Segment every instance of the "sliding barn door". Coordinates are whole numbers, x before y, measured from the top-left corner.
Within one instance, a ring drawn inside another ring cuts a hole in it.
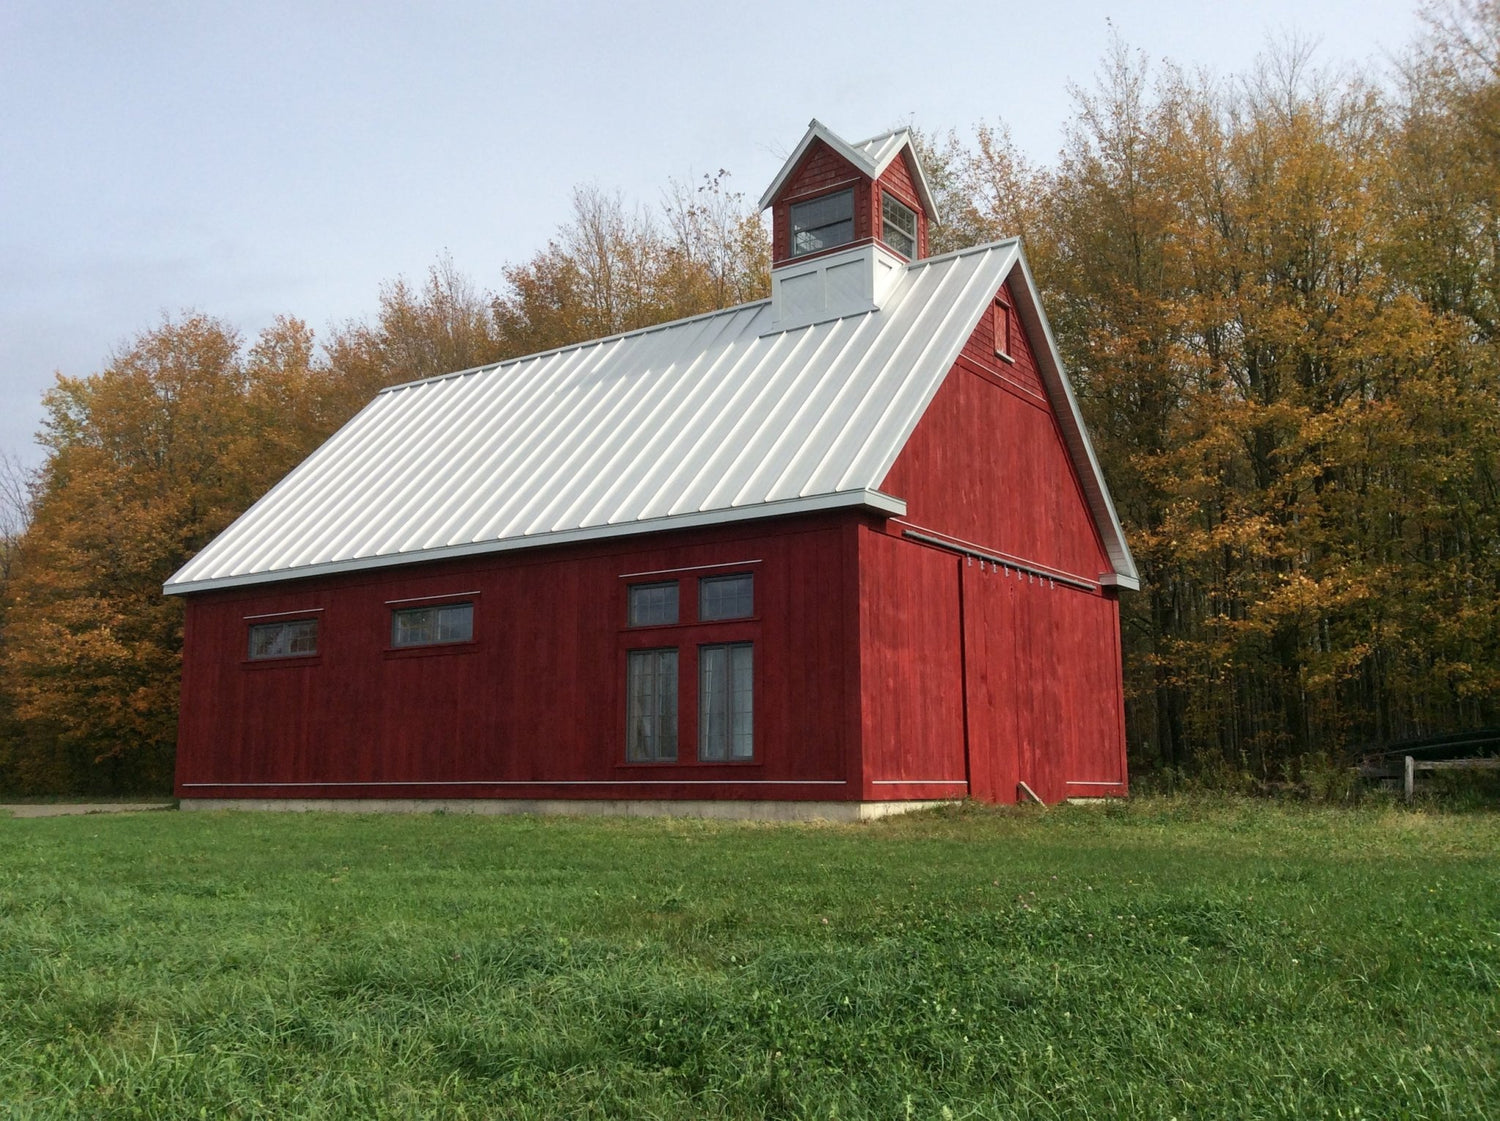
[[[1021,783],[1049,804],[1070,797],[1125,791],[1124,753],[1116,606],[1112,600],[1037,577],[964,561],[962,584],[967,732],[971,797],[987,802],[1012,802],[1022,797]]]

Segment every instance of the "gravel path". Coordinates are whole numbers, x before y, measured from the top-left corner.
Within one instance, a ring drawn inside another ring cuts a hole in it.
[[[133,802],[117,803],[99,802],[95,803],[32,803],[10,804],[0,803],[0,815],[7,814],[16,818],[36,818],[75,815],[169,810],[175,808],[172,802]]]

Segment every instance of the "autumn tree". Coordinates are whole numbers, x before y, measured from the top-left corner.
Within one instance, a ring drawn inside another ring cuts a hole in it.
[[[339,424],[363,406],[375,393],[386,386],[492,363],[507,355],[506,341],[494,320],[491,295],[478,289],[445,253],[429,270],[423,285],[415,286],[401,277],[380,286],[378,308],[373,321],[353,321],[334,331],[326,347],[328,400],[321,407],[324,421],[336,419]]]
[[[769,238],[756,212],[747,209],[741,196],[728,190],[723,170],[694,186],[672,183],[659,217],[641,207],[628,207],[620,196],[585,186],[574,190],[571,218],[529,262],[504,268],[505,290],[494,302],[494,318],[508,356],[518,356],[730,306],[766,295],[769,284]]]
[[[94,376],[60,377],[44,399],[46,418],[40,438],[49,451],[37,481],[31,519],[17,545],[6,589],[0,664],[21,728],[20,742],[8,746],[10,781],[27,789],[161,789],[169,784],[175,736],[182,605],[160,594],[163,581],[327,434],[326,394],[308,391],[323,375],[311,368],[311,334],[295,320],[281,320],[260,338],[247,360],[234,330],[204,315],[190,315],[144,332]]]
[[[972,147],[949,139],[936,160],[961,242],[1023,229],[1047,307],[1143,573],[1144,591],[1124,599],[1131,740],[1139,762],[1192,770],[1226,768],[1272,779],[1295,773],[1302,757],[1405,735],[1499,720],[1495,504],[1497,390],[1493,344],[1494,160],[1496,4],[1470,3],[1434,9],[1399,96],[1358,75],[1321,75],[1296,43],[1270,52],[1254,72],[1230,82],[1188,78],[1116,43],[1094,90],[1076,90],[1077,113],[1056,167],[1028,170],[988,134]]]

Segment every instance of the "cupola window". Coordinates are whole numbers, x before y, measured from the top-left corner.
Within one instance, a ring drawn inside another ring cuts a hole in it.
[[[882,198],[882,239],[888,246],[909,259],[915,259],[917,243],[917,218],[915,212],[885,192]]]
[[[792,204],[790,208],[791,256],[796,257],[824,250],[851,242],[854,238],[853,193],[852,189]]]

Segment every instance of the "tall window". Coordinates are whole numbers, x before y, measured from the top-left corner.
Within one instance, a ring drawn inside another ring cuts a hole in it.
[[[1008,361],[1012,360],[1011,350],[1012,338],[1012,309],[1007,299],[1003,295],[997,297],[993,306],[993,318],[994,346],[996,355]]]
[[[397,648],[465,642],[471,641],[473,633],[473,603],[458,603],[396,610],[392,614],[392,646]]]
[[[909,259],[915,259],[917,243],[917,217],[914,211],[898,201],[888,193],[882,195],[882,240],[889,246]]]
[[[253,660],[310,656],[317,654],[318,619],[300,619],[252,625],[249,631],[249,658]]]
[[[678,752],[677,737],[678,653],[676,648],[628,652],[627,664],[627,759],[632,762],[676,762]]]
[[[754,754],[753,719],[753,646],[750,642],[699,647],[699,758],[703,761],[735,761],[752,759]]]
[[[791,256],[796,257],[845,244],[853,240],[853,191],[852,189],[790,205]]]

